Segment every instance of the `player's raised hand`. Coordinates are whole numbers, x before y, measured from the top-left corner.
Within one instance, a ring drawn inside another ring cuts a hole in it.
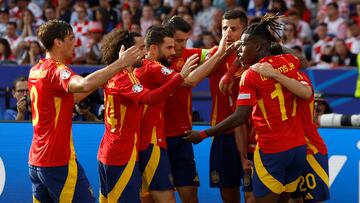
[[[133,46],[125,50],[125,48],[122,44],[120,51],[119,52],[119,59],[117,59],[127,66],[131,66],[144,57],[143,53],[140,49],[135,46]]]
[[[219,44],[217,52],[220,53],[225,53],[225,52],[227,49],[227,45],[226,43],[228,34],[226,33],[228,32],[225,32],[222,37],[219,43]]]
[[[270,63],[266,62],[262,63],[257,63],[249,67],[252,69],[252,70],[260,74],[260,75],[272,78],[273,77],[277,74],[279,74],[279,71],[273,68],[273,67]]]
[[[187,131],[184,133],[188,135],[187,136],[183,138],[185,140],[192,143],[197,144],[201,142],[202,140],[202,139],[199,135],[199,131],[190,130],[192,131]]]
[[[198,64],[196,63],[199,59],[199,58],[198,54],[194,54],[188,58],[182,68],[181,72],[179,74],[184,78],[186,78],[190,73]]]

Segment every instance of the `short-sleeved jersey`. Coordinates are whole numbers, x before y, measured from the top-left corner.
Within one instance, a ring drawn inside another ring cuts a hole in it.
[[[166,99],[165,104],[164,110],[165,128],[165,132],[167,137],[173,137],[179,135],[184,134],[185,131],[192,129],[192,92],[191,87],[179,87]],[[176,72],[180,72],[187,59],[196,53],[200,59],[198,63],[202,63],[205,59],[206,54],[207,50],[193,48],[195,49],[184,49],[181,57],[175,58],[172,59],[172,63],[170,68]]]
[[[165,100],[156,105],[152,106],[144,105],[142,116],[140,131],[140,142],[139,151],[142,151],[146,149],[150,143],[155,144],[163,148],[166,148],[166,141],[164,127],[164,106]],[[177,74],[174,70],[169,68],[162,65],[158,62],[145,59],[141,68],[135,69],[135,74],[140,81],[143,86],[149,90],[153,90],[161,86],[173,78]]]
[[[212,102],[211,119],[210,124],[213,126],[219,123],[229,116],[234,112],[236,105],[236,99],[239,89],[238,85],[234,85],[232,89],[232,93],[230,96],[229,94],[225,95],[220,91],[219,87],[219,83],[222,77],[231,66],[234,61],[236,57],[236,54],[232,54],[227,58],[226,62],[222,65],[212,73],[211,73],[209,77],[211,97],[212,97]],[[215,47],[209,50],[208,57],[210,57],[216,53],[218,47]],[[238,84],[241,78],[237,76],[235,79],[234,84]]]
[[[52,59],[41,59],[39,63],[32,67],[29,74],[28,88],[30,92],[32,112],[32,121],[34,132],[31,146],[29,154],[29,164],[42,167],[48,167],[63,166],[69,163],[70,158],[75,158],[75,154],[72,141],[72,117],[74,105],[74,95],[68,92],[69,81],[75,74],[70,68]]]
[[[143,87],[133,73],[124,70],[116,75],[111,79],[107,83],[104,87],[105,114],[104,116],[105,130],[104,135],[101,141],[98,153],[98,158],[103,164],[121,166],[126,164],[130,158],[135,145],[138,150],[140,126],[142,110],[143,106],[138,104],[141,99],[149,90]]]
[[[301,120],[304,128],[306,144],[307,146],[307,154],[315,154],[319,153],[325,155],[323,154],[327,154],[327,148],[323,140],[318,131],[318,128],[314,121],[314,93],[313,93],[310,99],[306,100],[307,99],[299,99],[298,105],[299,111],[301,115]],[[313,88],[309,79],[303,72],[299,76],[298,80],[302,82],[304,84],[310,86],[313,90]]]
[[[297,111],[297,101],[296,96],[273,79],[261,76],[256,72],[250,69],[244,73],[240,83],[240,89],[237,102],[238,106],[244,105],[249,106],[253,106],[252,119],[257,137],[259,148],[265,153],[278,153],[305,144],[304,133],[303,127],[301,122],[301,118]],[[296,80],[299,73],[300,61],[295,57],[289,54],[283,54],[285,55],[269,56],[264,58],[259,62],[268,62],[283,74]]]

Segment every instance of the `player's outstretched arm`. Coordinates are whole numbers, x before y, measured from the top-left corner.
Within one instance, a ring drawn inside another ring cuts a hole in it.
[[[69,84],[68,91],[72,93],[89,93],[100,86],[107,82],[111,78],[120,71],[124,69],[125,67],[133,65],[139,58],[143,57],[141,51],[136,47],[134,46],[126,50],[122,47],[119,53],[119,58],[114,62],[106,67],[94,72],[90,74],[84,78],[80,76],[75,76],[71,79]],[[85,94],[75,94],[75,101],[79,101],[87,95]]]
[[[205,62],[198,67],[193,71],[191,72],[187,78],[185,78],[184,85],[185,86],[189,86],[194,87],[206,77],[212,73],[214,71],[221,66],[221,64],[225,62],[229,55],[235,52],[237,48],[235,44],[234,44],[227,48],[225,48],[226,44],[226,36],[224,36],[221,41],[219,45],[219,48],[216,53]]]
[[[273,68],[273,67],[270,63],[264,62],[266,63],[258,63],[251,66],[250,68],[261,75],[272,78],[279,82],[279,83],[285,87],[294,94],[301,98],[305,99],[309,99],[310,98],[312,94],[312,90],[310,86],[305,85],[298,81],[292,78],[290,78],[281,73],[277,70]]]
[[[252,106],[238,106],[233,114],[232,114],[224,120],[215,126],[212,127],[206,130],[200,132],[198,131],[189,131],[185,132],[188,136],[184,137],[184,139],[195,144],[199,143],[200,142],[205,138],[211,136],[215,136],[227,131],[233,129],[246,121],[251,112],[252,108]]]

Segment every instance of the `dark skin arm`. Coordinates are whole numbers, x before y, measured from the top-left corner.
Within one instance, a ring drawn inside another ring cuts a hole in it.
[[[233,129],[246,121],[251,112],[252,108],[252,106],[238,106],[233,114],[232,114],[224,120],[215,126],[212,127],[206,130],[205,131],[208,136],[214,136],[219,135],[222,133]],[[186,131],[188,132],[184,132],[189,136],[184,137],[184,139],[195,144],[201,143],[202,139],[199,135],[199,131]]]

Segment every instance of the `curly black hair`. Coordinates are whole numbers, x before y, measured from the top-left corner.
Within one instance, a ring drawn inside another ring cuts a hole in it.
[[[122,45],[124,45],[125,49],[127,49],[134,45],[135,45],[135,37],[140,37],[142,36],[138,33],[119,30],[113,30],[104,37],[101,43],[101,47],[102,57],[105,64],[108,65],[112,63],[118,59],[120,50]]]

